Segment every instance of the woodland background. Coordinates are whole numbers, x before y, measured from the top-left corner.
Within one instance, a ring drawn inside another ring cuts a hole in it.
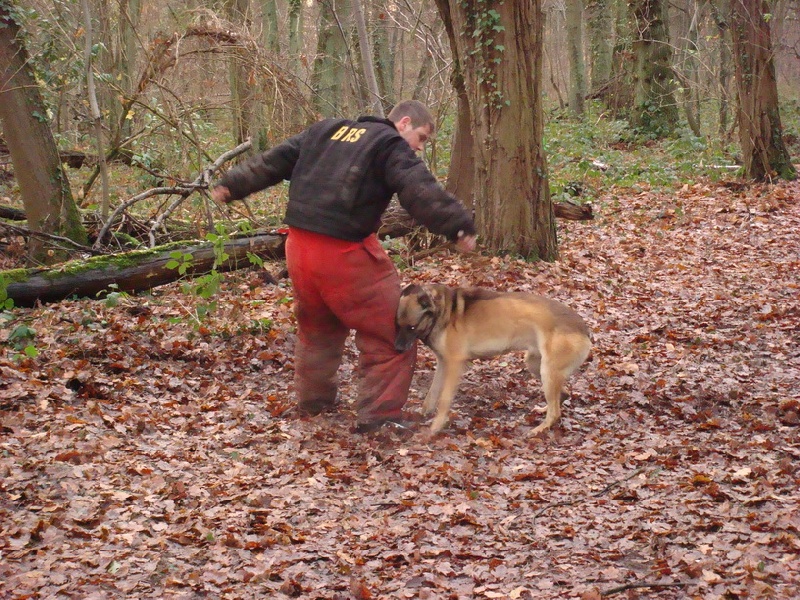
[[[795,598],[800,596],[800,209],[800,184],[771,175],[762,183],[744,177],[729,40],[723,3],[667,3],[673,105],[669,128],[650,130],[635,123],[630,69],[637,52],[627,5],[612,2],[544,3],[541,91],[547,199],[592,208],[591,221],[555,220],[559,260],[536,261],[482,247],[475,255],[455,255],[420,229],[384,240],[404,279],[545,293],[574,307],[589,321],[594,340],[593,359],[572,379],[561,426],[549,435],[531,438],[544,403],[537,382],[528,380],[520,356],[476,362],[459,388],[449,429],[429,440],[423,421],[413,433],[353,434],[354,347],[349,344],[341,372],[343,409],[335,415],[306,420],[293,414],[293,293],[280,261],[251,256],[244,269],[223,273],[224,247],[237,236],[280,227],[286,188],[278,187],[230,208],[216,207],[205,194],[210,165],[228,168],[231,149],[270,146],[319,117],[386,110],[398,98],[417,97],[433,107],[440,127],[424,158],[447,186],[452,185],[459,103],[452,86],[453,52],[436,2],[167,2],[29,2],[15,8],[46,112],[38,116],[53,134],[87,238],[81,245],[48,238],[47,243],[70,259],[120,254],[169,242],[175,281],[134,295],[114,286],[97,295],[26,307],[0,296],[0,596],[11,598],[540,598]],[[767,6],[784,144],[796,166],[800,153],[800,31],[796,0]],[[31,235],[21,198],[18,171],[0,151],[0,270],[30,265]],[[433,356],[423,349],[407,410],[415,418],[432,375]],[[214,250],[214,268],[192,277],[187,245],[203,241]],[[580,60],[573,55],[576,12],[582,35]],[[459,2],[489,15],[499,3]],[[611,41],[607,71],[596,44]],[[504,189],[512,203],[520,184],[514,179]],[[359,52],[366,33],[372,61]]]

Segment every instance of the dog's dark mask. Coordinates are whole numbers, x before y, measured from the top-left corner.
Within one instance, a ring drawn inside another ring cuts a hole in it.
[[[435,312],[432,300],[424,289],[418,285],[412,284],[405,288],[402,293],[396,316],[396,330],[395,347],[397,351],[404,352],[410,349],[417,338],[426,343],[435,323]]]

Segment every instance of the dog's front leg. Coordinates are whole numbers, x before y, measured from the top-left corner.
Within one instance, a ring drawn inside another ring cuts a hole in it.
[[[441,430],[448,421],[449,411],[451,404],[461,378],[465,365],[465,361],[450,360],[443,364],[442,388],[437,407],[437,413],[432,423],[430,431],[433,435]]]
[[[430,387],[423,404],[423,412],[427,415],[432,414],[435,410],[441,395],[444,378],[444,363],[441,358],[437,354],[437,361],[433,380]]]

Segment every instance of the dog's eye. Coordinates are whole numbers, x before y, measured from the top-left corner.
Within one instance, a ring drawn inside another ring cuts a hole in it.
[[[408,329],[411,331],[415,331],[416,327],[417,326],[408,326]]]

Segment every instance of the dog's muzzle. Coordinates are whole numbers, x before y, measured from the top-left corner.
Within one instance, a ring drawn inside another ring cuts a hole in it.
[[[394,343],[395,349],[399,352],[405,352],[411,348],[416,340],[416,336],[414,332],[406,328],[399,328]]]

